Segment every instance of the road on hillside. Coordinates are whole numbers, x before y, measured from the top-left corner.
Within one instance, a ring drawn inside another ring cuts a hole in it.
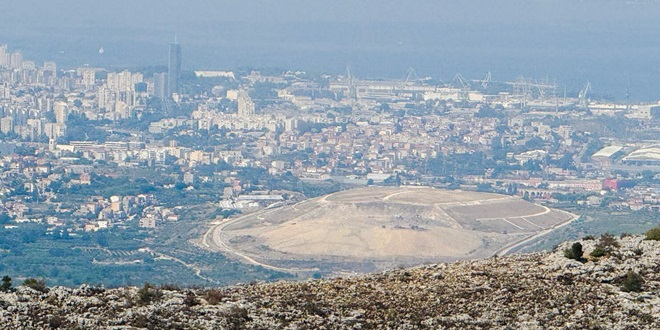
[[[564,222],[549,228],[540,231],[532,235],[505,247],[497,251],[492,255],[497,256],[504,256],[508,254],[512,254],[520,250],[528,245],[538,238],[548,234],[553,231],[560,228],[565,226],[571,223],[579,218],[579,216],[566,211],[560,210],[555,209],[555,210],[566,214],[570,216],[570,219]]]
[[[227,255],[236,257],[250,264],[263,267],[271,270],[289,273],[310,272],[314,272],[320,270],[317,268],[285,268],[275,266],[261,262],[233,248],[223,240],[223,231],[225,228],[241,221],[248,216],[254,216],[254,214],[248,214],[236,218],[232,218],[221,220],[216,220],[210,224],[213,224],[204,234],[201,242],[204,247],[215,252],[221,252]],[[262,218],[276,209],[270,209],[260,214],[257,217]]]

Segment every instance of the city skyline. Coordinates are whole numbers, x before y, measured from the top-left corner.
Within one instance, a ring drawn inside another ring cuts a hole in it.
[[[276,67],[322,73],[339,74],[350,64],[357,76],[365,78],[398,78],[413,66],[420,75],[448,81],[458,72],[469,78],[481,78],[489,71],[499,80],[513,80],[520,76],[563,81],[569,90],[578,91],[588,79],[597,93],[619,100],[654,101],[658,99],[657,78],[660,74],[660,48],[652,40],[657,40],[660,28],[652,13],[658,12],[660,3],[653,1],[521,1],[517,0],[452,2],[444,1],[423,1],[402,11],[399,3],[367,1],[354,6],[345,2],[317,2],[311,4],[290,0],[283,3],[265,0],[246,3],[167,2],[168,6],[157,6],[150,0],[131,5],[136,13],[126,13],[120,3],[94,5],[76,0],[66,0],[69,6],[59,4],[39,4],[37,12],[25,3],[10,3],[3,10],[8,19],[0,20],[0,43],[8,43],[23,51],[26,56],[38,60],[54,60],[62,67],[73,68],[85,64],[110,68],[167,65],[168,40],[177,32],[180,43],[185,44],[186,54],[182,70],[229,70],[242,67]],[[67,26],[60,24],[52,17],[67,16],[63,8],[78,8],[80,14],[69,18]]]

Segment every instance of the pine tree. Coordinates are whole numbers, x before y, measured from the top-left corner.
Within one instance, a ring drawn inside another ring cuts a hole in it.
[[[8,276],[4,276],[2,279],[2,284],[0,284],[0,291],[4,292],[8,292],[12,291],[12,281],[10,277]]]

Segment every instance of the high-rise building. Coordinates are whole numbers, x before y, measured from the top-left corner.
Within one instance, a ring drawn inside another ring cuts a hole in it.
[[[43,133],[43,125],[44,123],[42,119],[36,119],[32,118],[34,119],[27,119],[27,126],[33,128],[35,136],[41,136]]]
[[[9,67],[8,50],[8,49],[7,45],[3,44],[1,45],[0,46],[0,69],[4,69]]]
[[[168,70],[167,97],[172,97],[172,93],[179,93],[179,84],[181,68],[181,46],[175,41],[169,45]]]
[[[66,126],[65,124],[53,123],[46,123],[44,126],[44,134],[50,139],[56,139],[64,135],[66,131]]]
[[[161,99],[165,99],[166,98],[167,90],[167,74],[165,73],[157,73],[155,74],[154,75],[154,88],[153,86],[154,93],[153,91],[154,96]]]
[[[80,72],[82,85],[84,85],[86,89],[90,90],[91,89],[95,86],[96,82],[96,70],[91,68],[83,68],[77,70]]]
[[[54,103],[54,111],[56,119],[56,123],[61,124],[65,124],[68,119],[69,111],[67,103],[60,101]]]
[[[116,94],[112,91],[105,87],[101,87],[97,92],[97,97],[98,109],[101,110],[110,111],[114,107],[114,103],[116,98]]]
[[[9,67],[12,69],[19,69],[22,67],[23,61],[22,54],[19,52],[12,52],[9,58],[10,60]]]
[[[14,131],[14,118],[12,117],[5,117],[1,119],[0,120],[0,131],[1,131],[6,134]]]
[[[238,98],[238,116],[245,118],[249,118],[255,114],[255,107],[254,103],[249,96],[246,91],[240,91]]]
[[[49,61],[47,61],[43,63],[42,70],[46,72],[50,72],[54,75],[56,75],[57,70],[57,66],[55,62]]]
[[[10,99],[11,97],[11,88],[8,83],[0,83],[0,99]]]

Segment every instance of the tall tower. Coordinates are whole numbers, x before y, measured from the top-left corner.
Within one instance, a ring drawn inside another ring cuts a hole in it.
[[[175,41],[169,45],[168,70],[167,97],[171,97],[173,93],[179,93],[179,84],[181,68],[181,47],[178,43],[175,37]]]

